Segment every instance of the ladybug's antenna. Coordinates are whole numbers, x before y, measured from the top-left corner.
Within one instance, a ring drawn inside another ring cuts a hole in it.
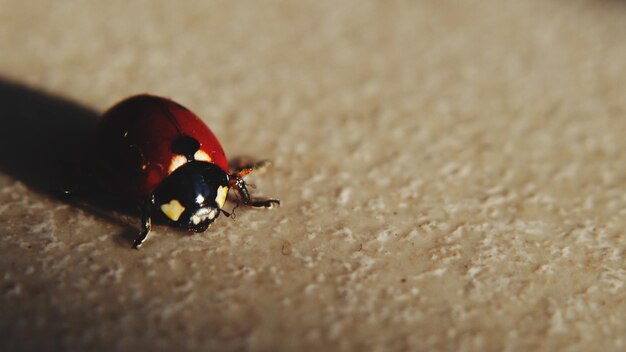
[[[219,208],[219,211],[225,215],[225,216],[230,218],[232,215],[234,219],[234,211],[233,213],[232,209],[230,213],[226,211],[221,208]]]
[[[240,201],[238,200],[235,205],[231,210],[230,213],[220,208],[220,211],[226,216],[234,220],[235,218],[236,220],[236,215],[235,211],[240,205]]]

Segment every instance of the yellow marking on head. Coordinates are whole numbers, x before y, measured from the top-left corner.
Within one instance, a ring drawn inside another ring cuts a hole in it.
[[[215,201],[220,209],[224,206],[228,192],[229,188],[224,186],[219,186],[217,192],[217,194],[215,200]]]
[[[194,155],[194,159],[198,161],[202,161],[211,162],[211,157],[205,152],[201,150],[197,150]]]
[[[169,218],[174,221],[178,220],[185,209],[178,200],[174,199],[169,202],[169,203],[161,205],[161,209],[164,214]]]
[[[172,159],[169,168],[169,172],[171,173],[186,163],[187,163],[187,159],[185,156],[181,155],[175,155]]]

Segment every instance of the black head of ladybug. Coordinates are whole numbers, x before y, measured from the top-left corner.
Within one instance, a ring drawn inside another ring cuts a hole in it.
[[[213,163],[200,161],[190,161],[178,168],[164,180],[154,192],[154,203],[161,211],[174,225],[185,228],[194,232],[203,232],[219,215],[225,202],[229,189],[229,175],[222,169]]]

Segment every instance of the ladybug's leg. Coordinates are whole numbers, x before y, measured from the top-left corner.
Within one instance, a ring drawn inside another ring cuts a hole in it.
[[[280,201],[275,199],[258,198],[254,198],[250,196],[247,186],[242,176],[251,172],[251,169],[247,169],[239,172],[239,173],[232,175],[232,187],[238,191],[239,196],[240,200],[244,205],[254,207],[267,208],[271,208],[275,205],[280,205]]]
[[[229,163],[230,170],[234,170],[234,175],[246,170],[261,172],[265,171],[265,169],[272,165],[271,160],[254,161],[250,159],[244,158],[237,158]]]
[[[132,248],[137,249],[140,247],[147,238],[151,230],[151,219],[150,215],[154,204],[155,203],[154,196],[152,196],[146,201],[145,201],[141,208],[142,229],[140,233],[134,242]]]

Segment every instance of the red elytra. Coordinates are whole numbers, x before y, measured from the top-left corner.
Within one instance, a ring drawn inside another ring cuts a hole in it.
[[[200,143],[200,151],[205,153],[211,160],[205,160],[215,164],[228,173],[229,169],[226,156],[220,143],[208,126],[195,114],[181,105],[169,99],[150,95],[137,95],[122,101],[111,108],[104,114],[98,128],[97,142],[99,163],[104,166],[99,169],[106,182],[114,187],[113,191],[141,198],[149,196],[163,180],[181,165],[172,168],[172,163],[178,155],[172,151],[171,144],[181,135],[191,136]]]

